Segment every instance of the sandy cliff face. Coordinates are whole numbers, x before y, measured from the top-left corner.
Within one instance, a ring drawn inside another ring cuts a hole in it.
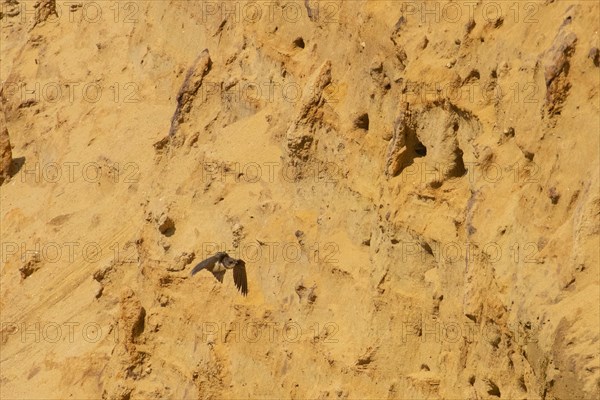
[[[12,149],[10,175],[1,187],[1,330],[0,381],[2,398],[439,398],[578,399],[597,398],[600,385],[598,247],[600,203],[599,190],[598,4],[589,1],[491,2],[302,1],[245,3],[156,1],[60,3],[62,2],[2,1],[2,106]],[[220,285],[208,271],[189,278],[190,268],[219,249],[247,261],[249,296],[238,295],[230,272]]]

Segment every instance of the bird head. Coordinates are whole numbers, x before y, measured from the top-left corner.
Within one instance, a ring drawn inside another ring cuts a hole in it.
[[[236,266],[238,262],[238,260],[230,257],[229,256],[225,256],[221,261],[225,268],[230,269]]]

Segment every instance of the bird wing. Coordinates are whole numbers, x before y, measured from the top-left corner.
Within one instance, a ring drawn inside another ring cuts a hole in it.
[[[245,266],[245,262],[240,259],[237,263],[233,269],[233,276],[235,285],[240,292],[245,296],[247,295],[248,291],[247,278]]]
[[[195,266],[191,271],[191,276],[195,275],[197,273],[201,270],[206,268],[212,272],[212,268],[213,268],[218,259],[217,255],[215,255],[204,260]]]

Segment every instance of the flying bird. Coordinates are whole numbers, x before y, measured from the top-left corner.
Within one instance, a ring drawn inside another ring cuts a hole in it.
[[[248,292],[247,278],[245,266],[245,262],[241,259],[235,259],[231,257],[225,252],[219,252],[214,255],[202,261],[193,268],[191,272],[191,277],[200,271],[200,270],[205,269],[211,272],[219,282],[223,283],[223,278],[227,269],[233,269],[233,276],[235,285],[242,295],[246,296]]]

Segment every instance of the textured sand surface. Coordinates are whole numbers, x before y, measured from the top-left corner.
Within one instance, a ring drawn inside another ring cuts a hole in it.
[[[0,124],[0,399],[280,399],[491,399],[594,399],[600,397],[599,174],[599,6],[597,1],[303,1],[243,2],[152,1],[80,2],[0,0],[0,77],[2,82]],[[192,266],[220,250],[247,261],[249,296],[238,294],[229,271],[222,285],[206,270],[190,278]]]

